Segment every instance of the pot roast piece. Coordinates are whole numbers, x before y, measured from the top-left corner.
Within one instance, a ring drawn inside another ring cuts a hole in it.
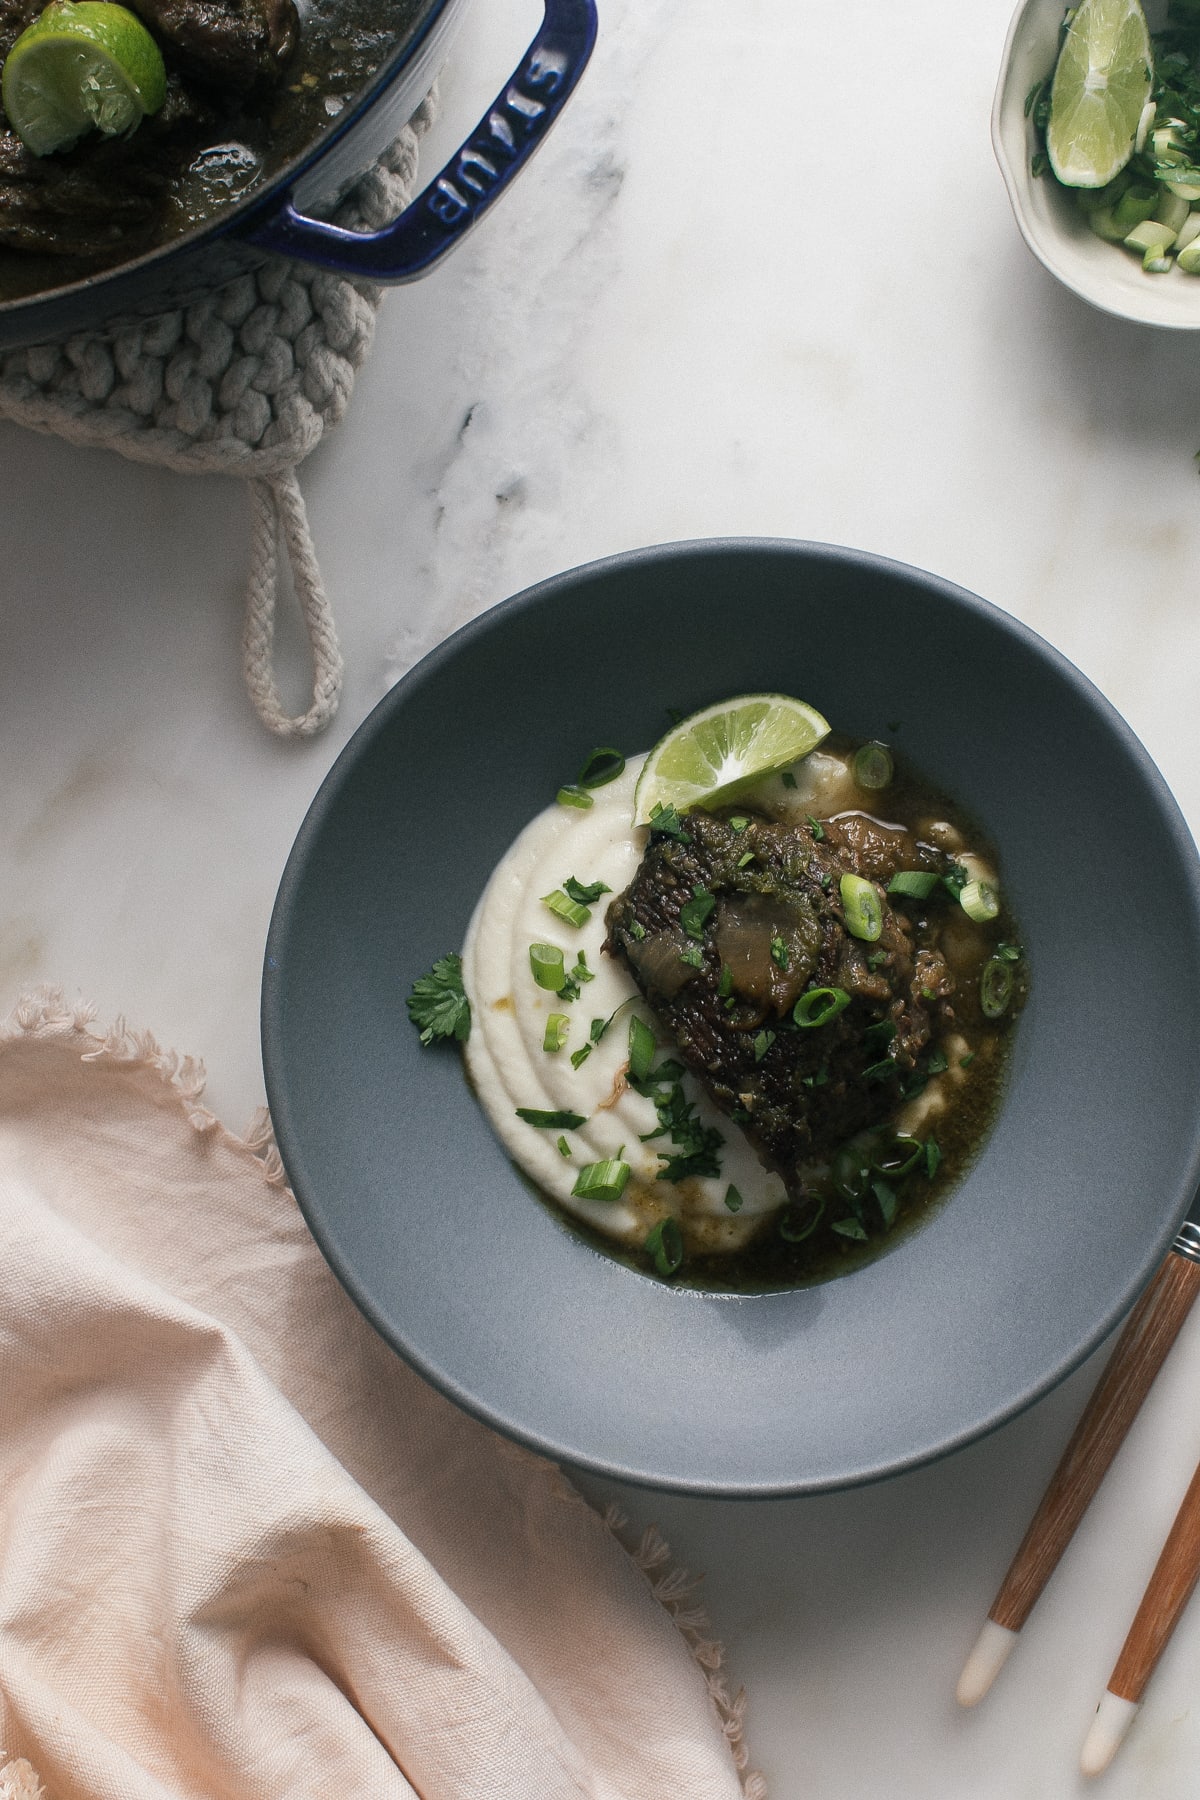
[[[0,245],[27,253],[93,259],[110,255],[115,249],[136,251],[149,239],[159,219],[170,175],[157,158],[130,154],[129,141],[112,139],[89,144],[86,156],[76,150],[50,158],[33,157],[9,128],[0,132]]]
[[[198,149],[213,137],[224,116],[237,113],[247,98],[277,84],[296,42],[299,20],[292,0],[129,0],[159,43],[168,69],[167,99],[158,113],[143,120],[129,138],[105,138],[94,132],[70,150],[42,158],[31,155],[6,123],[0,133],[0,246],[26,253],[72,258],[83,264],[139,252],[157,237],[172,186]],[[17,37],[44,9],[43,0],[0,0],[0,59],[6,57]]]
[[[138,14],[158,41],[169,66],[176,66],[185,79],[190,77],[220,91],[237,95],[276,85],[295,47],[300,26],[293,0],[128,0],[131,10]]]
[[[684,1061],[722,1111],[737,1121],[761,1155],[797,1191],[801,1166],[828,1159],[853,1135],[880,1123],[893,1113],[906,1087],[917,1086],[934,1022],[948,1022],[955,979],[938,951],[923,941],[924,927],[883,901],[883,930],[878,942],[863,942],[848,933],[838,886],[843,872],[884,880],[899,866],[949,870],[951,861],[936,849],[854,814],[823,826],[824,835],[743,815],[715,816],[696,810],[681,821],[686,841],[654,833],[633,881],[608,907],[606,951],[624,962]],[[850,1004],[826,1025],[800,1029],[791,1019],[795,1001],[811,986],[839,987],[851,996]]]

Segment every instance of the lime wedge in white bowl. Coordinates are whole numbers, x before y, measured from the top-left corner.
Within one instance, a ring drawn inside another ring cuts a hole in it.
[[[672,728],[649,753],[637,783],[634,799],[634,824],[647,824],[656,805],[680,810],[695,806],[708,807],[733,799],[753,781],[786,768],[816,748],[831,731],[822,714],[803,701],[776,693],[739,696],[690,715]]]

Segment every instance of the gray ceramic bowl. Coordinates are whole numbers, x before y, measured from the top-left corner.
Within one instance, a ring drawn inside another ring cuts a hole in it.
[[[714,1496],[811,1492],[880,1477],[963,1445],[1030,1403],[1075,1366],[1122,1316],[1167,1249],[1200,1172],[1200,1119],[1191,1075],[1200,1059],[1200,873],[1190,835],[1162,779],[1118,715],[1065,659],[998,610],[935,577],[860,553],[792,542],[737,540],[667,546],[628,554],[561,575],[496,608],[446,642],[399,683],[352,739],[316,798],[283,876],[267,948],[262,1010],[268,1092],[284,1160],[310,1227],[342,1282],[385,1338],[445,1393],[496,1427],[551,1455],[632,1481]],[[763,1297],[721,1297],[674,1291],[589,1249],[526,1190],[472,1098],[454,1051],[421,1050],[403,1003],[413,979],[461,941],[474,903],[501,851],[596,742],[640,750],[660,735],[666,712],[764,688],[800,694],[847,732],[868,737],[897,720],[902,750],[971,809],[1001,848],[1004,876],[1031,956],[1032,996],[1018,1028],[1007,1101],[979,1162],[931,1222],[867,1268],[827,1285]]]
[[[1134,255],[1101,240],[1091,231],[1071,196],[1050,176],[1033,177],[1030,164],[1038,145],[1024,103],[1034,84],[1054,72],[1066,0],[1023,0],[1012,19],[992,112],[992,142],[1019,229],[1031,251],[1051,274],[1082,298],[1104,311],[1140,323],[1178,330],[1200,330],[1200,278],[1174,270],[1164,275],[1148,275]],[[1143,0],[1152,31],[1165,23],[1166,0]]]

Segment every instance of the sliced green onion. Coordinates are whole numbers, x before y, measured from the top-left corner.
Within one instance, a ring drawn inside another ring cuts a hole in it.
[[[889,786],[894,776],[894,759],[888,746],[879,742],[870,742],[861,746],[855,754],[853,761],[853,775],[857,786],[870,790],[880,790]]]
[[[853,1143],[844,1146],[835,1156],[831,1170],[831,1177],[835,1190],[846,1200],[856,1202],[864,1197],[871,1172],[867,1154]]]
[[[788,1243],[799,1243],[810,1237],[820,1223],[825,1211],[825,1202],[822,1197],[814,1196],[790,1204],[780,1216],[778,1229],[781,1237]]]
[[[625,769],[625,757],[617,750],[608,746],[602,746],[592,749],[577,778],[578,786],[584,789],[592,789],[609,783],[617,778]]]
[[[850,934],[866,942],[873,942],[879,939],[882,931],[883,914],[881,900],[873,883],[857,875],[843,874],[840,880],[840,892],[845,914],[846,927]]]
[[[929,1179],[933,1178],[942,1159],[940,1148],[935,1139],[929,1138],[924,1145],[926,1165],[926,1174]]]
[[[608,1202],[617,1200],[623,1192],[631,1172],[629,1164],[618,1157],[585,1165],[580,1169],[572,1189],[572,1194],[582,1198]]]
[[[560,788],[557,793],[556,798],[558,804],[579,809],[587,809],[592,807],[594,803],[592,795],[576,784],[568,784]]]
[[[792,1019],[800,1028],[815,1028],[827,1024],[849,1006],[851,997],[847,991],[839,987],[826,986],[809,989],[798,999],[793,1009]]]
[[[748,850],[739,857],[736,866],[739,870],[746,867],[755,860],[755,852],[752,850]]]
[[[657,1272],[665,1278],[674,1274],[683,1262],[683,1241],[679,1225],[673,1216],[668,1215],[656,1224],[645,1240],[645,1250],[652,1256]]]
[[[939,884],[940,877],[934,872],[913,870],[901,870],[891,877],[886,892],[925,900]]]
[[[722,963],[718,988],[718,996],[723,999],[728,999],[732,993],[733,977],[730,965]]]
[[[656,1047],[654,1032],[635,1014],[630,1020],[629,1035],[629,1077],[634,1082],[644,1081],[649,1074]]]
[[[876,1173],[894,1180],[900,1179],[912,1171],[924,1153],[925,1147],[921,1141],[907,1134],[897,1133],[890,1143],[874,1160],[871,1166]]]
[[[885,1228],[890,1229],[896,1217],[898,1203],[896,1194],[886,1181],[878,1179],[871,1182],[872,1190],[879,1206]]]
[[[996,918],[1000,910],[999,898],[995,888],[991,883],[979,880],[972,880],[963,887],[960,897],[960,903],[964,912],[975,922],[986,923]]]
[[[543,1051],[550,1053],[559,1051],[564,1047],[569,1034],[570,1020],[568,1015],[552,1011],[547,1018],[543,1041]]]
[[[559,947],[544,943],[534,943],[529,946],[530,965],[534,980],[539,987],[551,992],[561,992],[566,982],[566,975],[563,952]]]
[[[516,1116],[538,1129],[567,1130],[577,1129],[586,1122],[586,1116],[567,1110],[548,1111],[526,1108],[516,1108]]]
[[[1013,985],[1013,973],[1011,963],[997,956],[993,956],[984,964],[980,977],[979,989],[980,1005],[985,1017],[992,1019],[1000,1018],[1008,1008],[1012,997]]]
[[[557,1148],[561,1156],[568,1160],[571,1156],[571,1148],[565,1136],[560,1136],[557,1140]]]
[[[743,1205],[743,1198],[735,1185],[729,1184],[725,1195],[724,1204],[731,1213],[737,1213]]]
[[[776,1033],[769,1030],[763,1030],[757,1033],[753,1041],[754,1058],[756,1062],[761,1062],[776,1039]]]
[[[842,1236],[852,1240],[864,1242],[868,1241],[867,1232],[859,1221],[853,1218],[832,1221],[832,1230]]]
[[[541,898],[543,904],[556,916],[576,928],[581,928],[590,921],[591,915],[589,908],[574,901],[563,890],[555,890]]]

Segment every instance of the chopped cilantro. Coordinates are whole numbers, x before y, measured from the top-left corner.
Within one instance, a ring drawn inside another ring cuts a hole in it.
[[[643,940],[646,935],[645,928],[636,919],[631,921],[629,928],[629,934],[636,940]]]
[[[942,877],[943,884],[947,890],[956,900],[960,898],[963,890],[970,880],[969,872],[960,864],[956,862],[952,866],[951,871]]]
[[[594,973],[588,967],[585,953],[580,951],[574,966],[564,978],[563,986],[558,991],[559,999],[568,1004],[579,998],[582,986],[594,979]]]
[[[739,870],[746,867],[755,860],[755,851],[749,850],[740,855],[736,865]]]
[[[808,815],[808,822],[813,839],[818,842],[824,840],[826,835],[823,826],[820,821],[811,815]]]
[[[842,1236],[856,1241],[867,1242],[867,1233],[861,1223],[857,1219],[851,1218],[832,1221],[832,1230]]]
[[[577,1129],[586,1122],[586,1117],[569,1110],[548,1111],[528,1108],[516,1108],[516,1116],[531,1125],[540,1129],[569,1130]]]
[[[735,816],[730,818],[729,823],[732,830],[739,835],[745,832],[749,825],[750,821],[747,817],[741,816]]]
[[[743,1205],[743,1198],[735,1185],[730,1184],[726,1192],[724,1202],[728,1210],[732,1213],[737,1213]]]
[[[932,1179],[936,1172],[941,1160],[940,1148],[935,1139],[931,1138],[926,1141],[924,1148],[926,1163],[926,1170],[928,1177]]]
[[[779,968],[786,973],[790,967],[790,956],[787,946],[782,937],[773,936],[770,945],[770,954],[772,959]]]
[[[658,1120],[657,1128],[641,1138],[644,1143],[668,1135],[675,1146],[675,1154],[660,1150],[659,1178],[678,1183],[690,1176],[719,1176],[720,1168],[717,1152],[725,1141],[719,1131],[702,1125],[697,1116],[695,1105],[686,1098],[681,1081],[684,1070],[679,1062],[668,1058],[642,1080],[630,1079],[630,1085],[653,1102]]]
[[[782,782],[784,786],[790,789],[795,789],[797,785],[795,775],[790,771],[784,771],[781,777]]]
[[[714,896],[700,884],[693,888],[693,897],[684,904],[680,911],[680,924],[688,935],[698,941],[702,941],[705,925],[717,905]]]
[[[870,954],[867,958],[867,964],[869,969],[873,970],[885,964],[889,959],[890,952],[886,951],[877,951]]]
[[[704,960],[702,952],[698,946],[693,944],[687,946],[679,954],[680,961],[696,969],[702,969]]]
[[[933,1050],[929,1055],[926,1062],[926,1072],[931,1075],[938,1074],[945,1071],[948,1067],[948,1060],[944,1052],[939,1048]]]
[[[674,806],[664,806],[657,802],[651,811],[649,823],[651,838],[668,837],[685,844],[693,841],[684,829],[679,815]]]
[[[897,1066],[894,1060],[888,1056],[867,1066],[862,1073],[863,1081],[872,1082],[885,1080],[897,1073]]]
[[[777,1034],[769,1030],[761,1030],[756,1035],[753,1041],[754,1056],[756,1062],[761,1062],[776,1039]]]
[[[434,963],[430,973],[416,980],[406,1002],[409,1017],[420,1033],[420,1044],[428,1046],[437,1040],[465,1041],[470,1033],[471,1009],[463,987],[460,954],[451,953]]]
[[[720,998],[725,999],[729,998],[732,992],[733,980],[732,968],[727,964],[722,962],[718,987],[718,994]]]
[[[975,1052],[970,1052],[959,1059],[959,1068],[968,1068],[975,1059]]]
[[[587,906],[593,904],[604,894],[612,891],[605,883],[598,881],[591,884],[582,884],[572,875],[564,881],[563,888],[570,899],[581,905]]]
[[[993,955],[1005,961],[1014,962],[1019,961],[1023,953],[1020,946],[1006,943],[1001,943],[996,945]]]

